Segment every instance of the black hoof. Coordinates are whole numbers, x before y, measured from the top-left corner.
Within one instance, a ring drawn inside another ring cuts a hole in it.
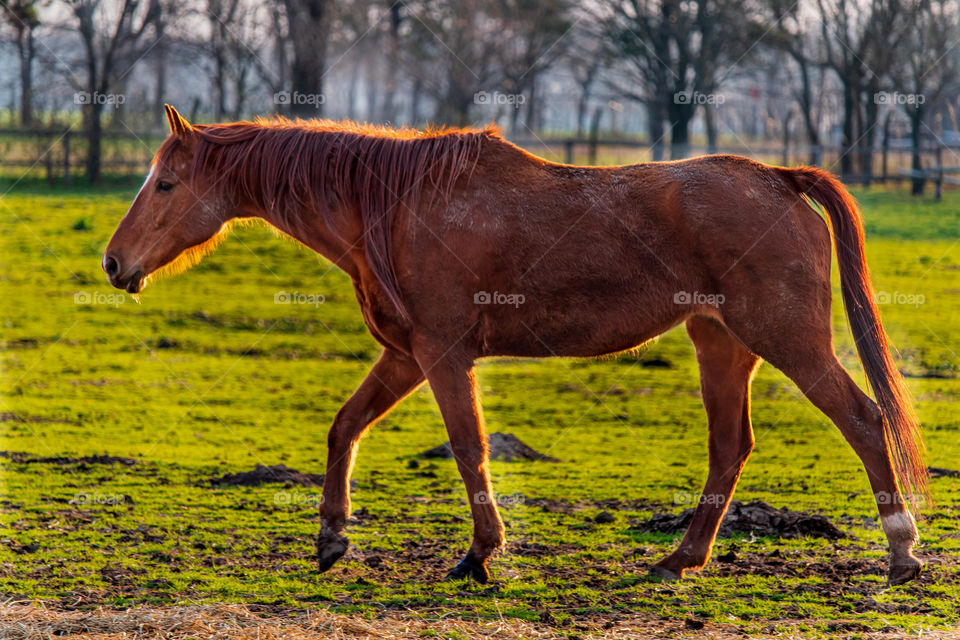
[[[922,563],[912,556],[908,556],[906,560],[902,560],[895,564],[891,564],[888,573],[888,580],[890,585],[900,585],[910,581],[918,577],[922,571]]]
[[[679,580],[682,576],[669,569],[660,565],[651,565],[648,570],[648,574],[665,582],[674,582]]]
[[[317,539],[316,557],[319,571],[322,573],[330,569],[346,552],[349,547],[349,538],[331,531],[322,531]]]
[[[463,558],[446,576],[446,580],[459,580],[468,578],[472,578],[483,585],[489,581],[490,575],[484,563],[478,560],[474,552],[471,549]]]

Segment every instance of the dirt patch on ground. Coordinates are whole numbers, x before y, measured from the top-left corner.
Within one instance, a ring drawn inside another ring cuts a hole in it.
[[[941,478],[945,477],[956,478],[960,477],[960,471],[953,470],[944,468],[932,467],[928,467],[927,471],[931,478]]]
[[[843,533],[825,516],[793,511],[786,508],[777,509],[762,501],[752,501],[748,503],[732,501],[722,523],[718,533],[718,537],[729,537],[735,534],[751,534],[764,537],[782,538],[815,537],[836,540],[844,537]],[[665,533],[678,533],[684,531],[690,523],[694,510],[690,508],[678,514],[662,513],[656,514],[650,519],[637,525],[641,530]]]
[[[215,486],[257,486],[268,483],[297,484],[306,487],[323,487],[324,474],[317,474],[303,473],[295,469],[289,468],[283,464],[268,466],[258,464],[253,470],[239,473],[228,473],[218,478],[211,478],[210,483]]]
[[[106,465],[119,464],[127,466],[136,465],[138,461],[127,457],[104,455],[96,455],[77,457],[55,456],[47,457],[35,456],[24,452],[0,451],[0,457],[6,458],[16,463],[26,464],[31,463],[66,465],[78,464],[83,465],[95,464]]]
[[[79,421],[60,418],[53,418],[47,417],[22,415],[11,412],[0,412],[0,423],[12,422],[25,423],[54,423],[80,425]]]
[[[555,458],[538,452],[521,441],[512,434],[497,432],[488,435],[490,458],[496,460],[503,460],[509,462],[517,460],[536,460],[550,462],[560,462]],[[421,456],[427,458],[439,458],[448,459],[454,457],[449,442],[448,442],[421,453]]]

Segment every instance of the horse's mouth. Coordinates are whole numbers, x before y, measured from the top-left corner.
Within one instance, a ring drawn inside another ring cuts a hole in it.
[[[138,270],[126,278],[115,276],[110,279],[111,284],[118,289],[124,290],[128,293],[133,294],[139,293],[142,289],[143,285],[143,274],[142,270]]]

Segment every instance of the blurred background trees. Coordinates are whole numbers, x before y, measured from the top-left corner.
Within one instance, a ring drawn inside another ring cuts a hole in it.
[[[924,148],[938,145],[948,149],[960,144],[957,108],[960,104],[960,0],[457,0],[0,0],[0,76],[6,89],[0,101],[0,127],[59,129],[69,126],[84,138],[85,170],[94,182],[99,179],[104,132],[140,136],[163,131],[161,104],[169,101],[198,121],[231,120],[276,113],[294,117],[347,118],[397,124],[499,124],[510,138],[525,140],[595,137],[630,140],[646,145],[652,159],[681,158],[693,152],[716,151],[734,143],[745,148],[777,146],[785,159],[799,154],[805,162],[823,163],[825,148],[836,147],[837,171],[868,185],[889,148],[910,153],[912,171],[925,169]],[[920,191],[924,180],[918,172],[913,187]]]

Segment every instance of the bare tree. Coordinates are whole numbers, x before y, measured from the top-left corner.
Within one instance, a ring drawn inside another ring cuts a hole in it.
[[[571,6],[570,0],[499,0],[494,4],[495,18],[500,28],[500,41],[494,49],[506,91],[518,96],[525,96],[526,108],[526,126],[532,129],[536,127],[535,116],[539,102],[536,93],[536,81],[539,75],[551,66],[564,52],[569,42],[565,37],[571,26],[567,16]],[[516,135],[520,111],[518,103],[510,112],[510,132]]]
[[[326,49],[331,9],[330,3],[326,0],[283,0],[292,52],[290,59],[290,94],[307,97],[307,99],[291,100],[289,110],[292,115],[304,117],[313,117],[322,113],[323,101],[318,98],[323,95],[323,82],[326,69]]]
[[[817,0],[827,64],[833,69],[841,83],[843,92],[843,148],[841,158],[841,174],[850,180],[854,171],[854,158],[863,184],[869,185],[873,174],[873,151],[878,121],[878,102],[876,98],[889,75],[897,51],[914,23],[920,7],[927,0]]]
[[[145,3],[134,0],[124,0],[109,7],[102,7],[100,0],[67,0],[82,43],[86,76],[82,94],[87,143],[86,173],[92,184],[99,184],[101,180],[101,162],[102,116],[105,105],[116,103],[116,96],[111,96],[110,92],[117,82],[127,75],[143,56],[156,42],[156,31],[150,34],[160,12],[160,0],[151,0]]]
[[[411,17],[409,33],[407,37],[407,65],[414,77],[414,88],[432,95],[436,103],[435,118],[440,122],[458,125],[468,124],[470,111],[479,92],[488,91],[498,85],[501,79],[491,51],[502,44],[498,26],[486,10],[487,3],[477,0],[422,0],[406,4]]]
[[[820,137],[821,97],[823,86],[823,65],[820,41],[810,25],[801,18],[799,4],[790,0],[770,0],[771,18],[770,41],[779,49],[789,56],[797,70],[798,80],[791,88],[802,120],[808,144],[810,148],[809,163],[818,166],[821,162],[821,141]],[[822,91],[815,91],[815,87],[819,87]]]
[[[605,0],[607,33],[612,56],[624,62],[638,88],[615,83],[617,92],[646,104],[648,113],[648,126],[655,160],[662,158],[663,119],[669,121],[671,153],[673,158],[685,157],[689,149],[691,123],[700,104],[707,105],[733,69],[752,49],[751,30],[746,28],[750,21],[749,4],[725,0]],[[712,136],[715,145],[715,129]]]
[[[20,90],[20,121],[22,126],[27,127],[33,125],[33,64],[36,54],[34,36],[34,31],[41,24],[37,9],[38,2],[34,0],[1,0],[0,6],[7,21],[14,30],[19,62]]]
[[[886,102],[893,108],[901,107],[907,115],[910,123],[911,143],[911,167],[914,172],[911,191],[915,195],[922,195],[925,181],[919,173],[923,169],[921,156],[924,122],[931,106],[937,103],[944,91],[956,86],[956,77],[960,68],[954,48],[955,40],[960,33],[959,7],[956,0],[929,0],[923,6],[901,48],[894,71],[895,92],[888,94]]]
[[[604,44],[602,38],[602,28],[589,16],[577,16],[577,22],[569,37],[571,42],[566,54],[565,63],[579,89],[577,98],[576,115],[576,135],[581,138],[586,132],[589,105],[601,72],[609,63],[608,49]]]

